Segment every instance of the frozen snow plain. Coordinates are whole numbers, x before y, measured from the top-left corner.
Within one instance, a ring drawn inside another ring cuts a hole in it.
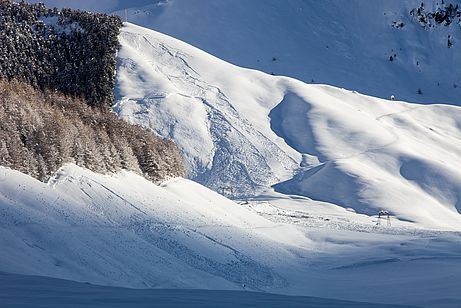
[[[132,289],[100,286],[45,277],[4,274],[0,273],[0,299],[2,299],[2,307],[38,308],[43,307],[84,307],[88,308],[95,307],[131,307],[135,308],[148,307],[207,307],[211,308],[220,307],[302,307],[319,308],[346,307],[363,308],[367,307],[384,308],[411,308],[412,306],[378,304],[336,300],[302,296],[286,296],[268,293],[260,293],[240,291],[200,290],[174,289]]]

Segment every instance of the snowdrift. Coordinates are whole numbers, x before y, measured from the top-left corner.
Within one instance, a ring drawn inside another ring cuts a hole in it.
[[[426,226],[459,230],[461,219],[459,202],[461,183],[459,156],[461,152],[461,108],[452,106],[440,105],[421,105],[375,98],[352,91],[321,85],[311,85],[289,78],[272,76],[256,71],[238,68],[187,44],[157,32],[126,23],[119,37],[122,47],[118,55],[117,82],[116,95],[119,99],[113,109],[122,118],[141,125],[164,137],[173,139],[186,157],[190,178],[228,196],[241,197],[254,196],[273,185],[276,190],[288,194],[296,194],[354,209],[358,213],[375,214],[381,209],[389,210],[401,219],[416,222]]]

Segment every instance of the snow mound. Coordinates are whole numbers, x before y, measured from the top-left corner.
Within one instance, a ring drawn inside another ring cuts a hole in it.
[[[272,186],[282,193],[303,195],[317,200],[329,202],[371,215],[385,208],[402,219],[438,228],[459,228],[461,179],[458,159],[461,149],[461,108],[442,105],[422,105],[373,98],[353,91],[320,85],[311,85],[289,78],[272,76],[259,72],[236,67],[180,41],[157,32],[126,23],[119,37],[122,47],[118,55],[117,84],[116,92],[118,99],[114,109],[120,117],[148,128],[160,135],[174,140],[186,157],[190,178],[228,196],[239,197],[254,196]]]
[[[47,276],[101,284],[141,288],[204,288],[239,289],[243,283],[251,289],[278,288],[286,285],[286,279],[272,270],[271,263],[282,258],[292,258],[288,247],[310,247],[310,242],[303,233],[290,226],[277,225],[196,183],[183,179],[175,179],[158,186],[128,171],[112,176],[99,175],[72,165],[67,165],[58,172],[49,183],[45,184],[13,170],[0,168],[0,216],[1,236],[0,271]]]

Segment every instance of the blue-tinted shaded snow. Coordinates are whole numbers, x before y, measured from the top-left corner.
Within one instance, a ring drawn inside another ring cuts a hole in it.
[[[379,308],[404,307],[408,306],[375,304],[336,300],[313,297],[295,296],[287,296],[265,293],[237,291],[189,290],[155,289],[134,289],[99,286],[95,285],[45,277],[18,275],[1,273],[0,278],[0,307],[7,307],[146,307],[235,307],[239,306],[254,307],[317,307],[321,308],[338,307],[374,307]]]

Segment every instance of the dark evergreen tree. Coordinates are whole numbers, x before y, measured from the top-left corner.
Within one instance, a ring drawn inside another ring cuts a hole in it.
[[[83,98],[91,105],[106,109],[113,101],[112,91],[115,84],[115,78],[116,52],[119,46],[117,38],[121,24],[120,17],[68,9],[59,10],[46,8],[43,4],[28,4],[24,2],[17,3],[7,0],[0,0],[0,77],[9,80],[16,79],[27,83],[36,88],[56,90],[77,97]]]

